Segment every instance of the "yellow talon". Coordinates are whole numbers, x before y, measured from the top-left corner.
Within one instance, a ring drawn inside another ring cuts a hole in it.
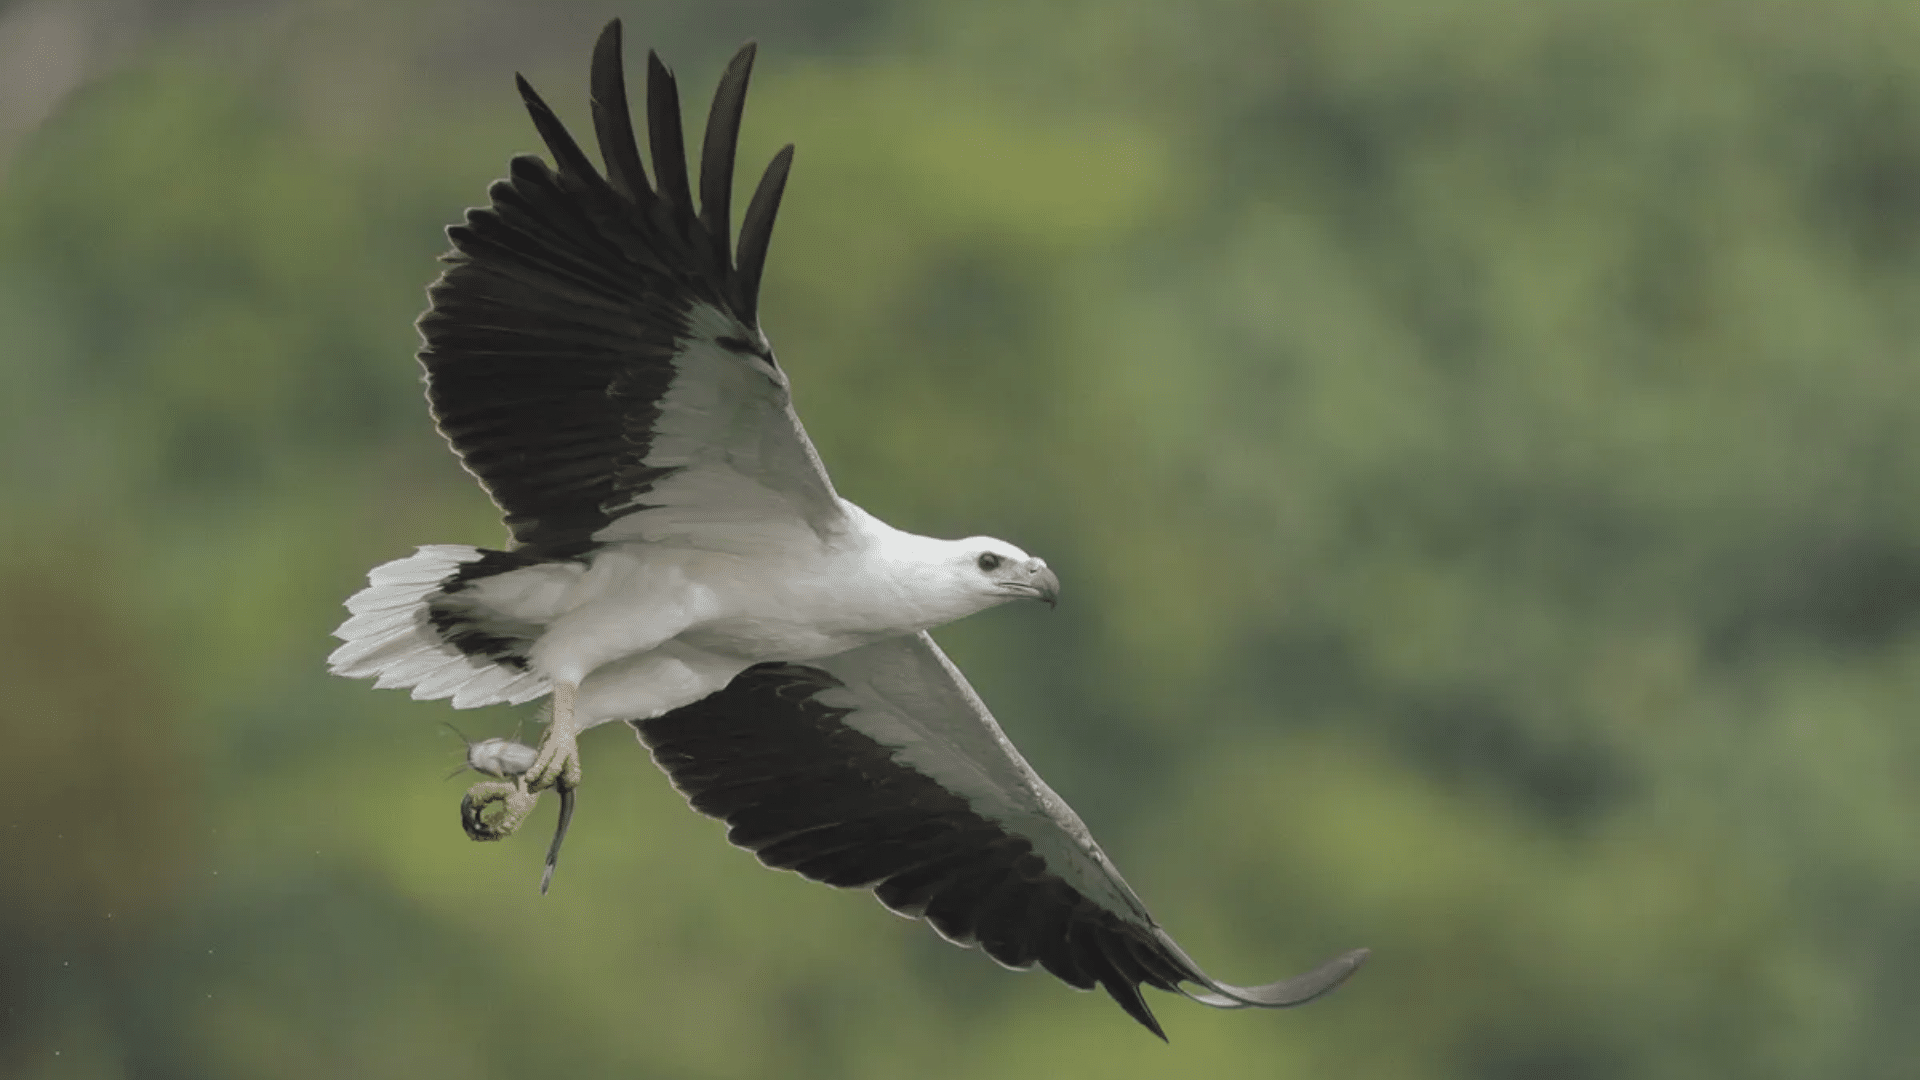
[[[468,836],[475,841],[496,841],[514,834],[537,803],[537,793],[528,791],[521,779],[509,782],[492,781],[476,784],[468,790],[461,803],[462,825]]]

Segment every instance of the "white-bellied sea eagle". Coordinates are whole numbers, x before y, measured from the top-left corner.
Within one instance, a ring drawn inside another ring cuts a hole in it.
[[[743,47],[724,71],[703,133],[697,206],[689,181],[675,80],[650,52],[646,112],[653,180],[649,183],[628,110],[617,19],[601,34],[591,62],[591,109],[604,175],[522,77],[517,88],[555,163],[524,155],[448,235],[453,246],[419,323],[427,397],[440,433],[501,509],[512,540],[505,550],[435,544],[370,571],[368,587],[351,598],[330,670],[464,708],[551,698],[551,716],[537,756],[492,741],[470,747],[469,761],[501,778],[474,786],[462,809],[469,833],[484,840],[511,834],[549,786],[564,796],[549,874],[580,777],[576,735],[602,723],[626,720],[694,809],[728,823],[728,839],[765,863],[837,886],[871,889],[885,906],[1017,970],[1038,964],[1075,988],[1103,987],[1134,1019],[1165,1038],[1138,988],[1143,984],[1222,1008],[1299,1005],[1339,985],[1366,956],[1355,949],[1296,979],[1243,988],[1208,977],[1158,925],[1067,805],[1032,771],[927,630],[1016,598],[1055,602],[1060,584],[1045,562],[997,538],[940,540],[895,530],[836,493],[791,406],[787,380],[757,322],[757,293],[793,147],[775,155],[744,212],[737,249],[728,240],[735,146],[755,48]]]

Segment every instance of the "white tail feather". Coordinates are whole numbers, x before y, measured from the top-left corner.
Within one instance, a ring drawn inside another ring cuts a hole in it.
[[[470,708],[484,703],[502,701],[512,704],[519,704],[549,692],[545,680],[531,672],[519,672],[506,667],[497,667],[481,673],[461,686],[453,695],[451,703],[455,708]]]
[[[426,604],[458,566],[482,558],[481,550],[465,545],[430,545],[421,547],[411,556],[378,566],[368,573],[369,586],[346,601],[350,617],[333,632],[343,643],[327,660],[332,674],[355,678],[376,678],[376,688],[413,688],[412,698],[427,700],[451,697],[456,709],[528,701],[549,692],[545,678],[537,674],[464,654],[439,638],[427,621]]]

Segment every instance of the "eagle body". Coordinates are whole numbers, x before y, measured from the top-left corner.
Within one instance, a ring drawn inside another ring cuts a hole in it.
[[[347,602],[354,615],[337,632],[346,642],[331,658],[336,674],[377,678],[380,688],[411,688],[416,699],[451,698],[458,709],[521,702],[545,694],[556,679],[577,684],[576,725],[582,730],[613,720],[648,719],[706,697],[758,662],[814,660],[943,624],[1022,595],[1053,595],[1058,586],[1045,563],[990,537],[946,541],[904,533],[842,499],[845,527],[823,538],[798,519],[766,521],[751,529],[679,526],[661,540],[612,541],[574,557],[544,558],[456,545],[434,545],[371,571],[369,586]],[[992,572],[979,570],[980,558],[990,553],[997,564]]]

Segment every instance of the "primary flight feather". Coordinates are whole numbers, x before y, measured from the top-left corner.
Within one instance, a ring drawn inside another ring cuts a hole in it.
[[[647,79],[648,178],[629,111],[617,19],[602,33],[592,57],[591,104],[603,174],[523,78],[517,87],[554,163],[523,155],[449,234],[453,247],[419,324],[428,401],[441,434],[501,509],[512,540],[505,550],[435,544],[370,571],[368,587],[349,599],[331,671],[464,708],[551,698],[551,716],[538,754],[485,755],[497,779],[474,786],[462,809],[470,835],[491,840],[515,831],[546,788],[559,789],[569,813],[580,776],[577,734],[607,721],[627,721],[695,809],[729,823],[729,839],[771,865],[839,886],[872,889],[883,904],[1015,969],[1040,965],[1076,988],[1103,987],[1135,1020],[1162,1034],[1138,987],[1145,984],[1221,1008],[1297,1005],[1339,985],[1366,955],[1357,949],[1291,981],[1239,988],[1208,977],[1158,926],[1070,809],[1030,768],[926,630],[1016,598],[1056,601],[1060,583],[1044,561],[992,537],[941,540],[898,531],[837,495],[792,408],[787,379],[758,324],[758,288],[793,149],[774,155],[730,241],[733,159],[755,49],[745,46],[725,69],[703,135],[695,206],[674,76],[650,52]]]

